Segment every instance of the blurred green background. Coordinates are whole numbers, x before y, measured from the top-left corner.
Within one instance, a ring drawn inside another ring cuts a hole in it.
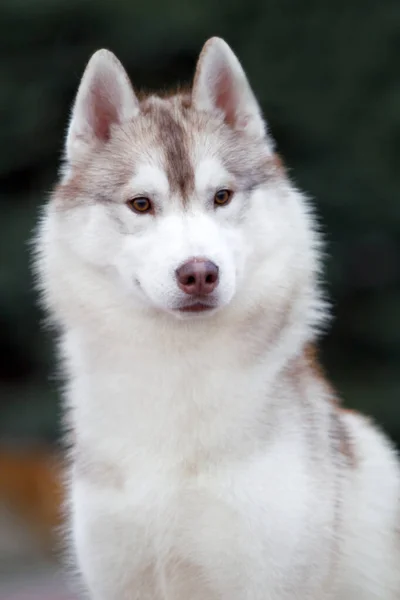
[[[0,159],[2,212],[0,222],[0,441],[11,438],[56,440],[58,435],[59,403],[51,336],[42,330],[29,267],[29,243],[40,206],[55,180],[71,103],[90,53],[103,46],[113,50],[124,63],[136,87],[152,89],[190,81],[201,45],[212,35],[224,36],[241,59],[263,108],[271,130],[296,182],[314,198],[327,241],[326,282],[333,303],[334,323],[322,343],[323,361],[346,405],[363,409],[383,424],[395,440],[400,441],[400,262],[400,202],[398,196],[400,188],[400,4],[399,0],[298,1],[294,0],[94,0],[2,0],[0,6],[1,37],[0,92]]]

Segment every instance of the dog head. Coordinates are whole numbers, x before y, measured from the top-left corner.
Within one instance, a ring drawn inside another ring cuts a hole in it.
[[[53,280],[64,281],[62,295],[64,303],[71,295],[82,304],[90,305],[94,292],[88,281],[95,277],[98,294],[102,284],[127,298],[133,307],[170,314],[180,318],[197,318],[230,309],[247,312],[262,302],[270,312],[289,303],[291,297],[303,287],[306,296],[315,269],[314,242],[308,211],[302,197],[291,185],[277,158],[259,107],[242,67],[229,46],[222,39],[212,38],[200,54],[192,90],[167,97],[153,96],[138,99],[121,64],[109,51],[101,50],[93,55],[83,76],[74,105],[66,142],[64,171],[49,206],[45,222],[48,262],[51,266]]]

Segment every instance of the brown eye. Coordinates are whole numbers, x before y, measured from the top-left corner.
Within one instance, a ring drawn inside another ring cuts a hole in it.
[[[144,197],[139,197],[128,201],[128,205],[134,212],[143,214],[151,212],[153,209],[152,203],[151,202],[148,198]]]
[[[226,189],[222,189],[217,192],[214,197],[214,204],[217,206],[223,206],[229,203],[232,197],[233,193],[231,190]]]

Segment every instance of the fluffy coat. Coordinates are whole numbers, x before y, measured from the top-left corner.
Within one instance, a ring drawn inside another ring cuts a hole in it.
[[[199,59],[192,89],[165,97],[153,95],[138,99],[120,62],[109,51],[98,51],[90,60],[79,87],[66,140],[65,159],[60,181],[45,209],[37,238],[37,273],[45,308],[59,331],[61,357],[66,379],[66,414],[72,437],[68,511],[71,546],[85,586],[93,600],[398,600],[400,596],[400,474],[396,455],[390,441],[367,418],[342,410],[316,362],[314,343],[328,313],[319,287],[321,244],[309,202],[290,180],[276,153],[259,107],[238,59],[224,41],[215,37],[206,44]],[[194,257],[204,257],[218,267],[218,284],[199,313],[196,302],[177,286],[176,275],[178,267]],[[219,207],[215,200],[218,190],[229,190],[229,202]],[[134,208],[136,199],[147,210],[142,214]]]

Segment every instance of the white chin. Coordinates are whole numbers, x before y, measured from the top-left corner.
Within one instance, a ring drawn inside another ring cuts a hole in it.
[[[216,306],[216,307],[209,308],[206,310],[192,311],[188,311],[176,310],[172,311],[175,317],[181,320],[197,319],[201,319],[208,318],[216,313],[220,307]]]

